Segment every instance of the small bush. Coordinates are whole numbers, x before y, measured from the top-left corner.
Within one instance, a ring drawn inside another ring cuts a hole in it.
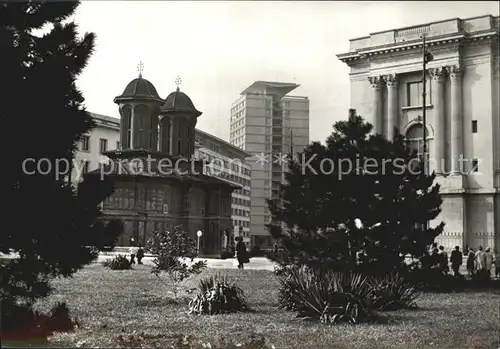
[[[408,283],[400,274],[396,273],[394,274],[390,274],[384,277],[376,278],[372,278],[369,282],[369,287],[373,290],[371,291],[372,301],[372,305],[374,309],[382,311],[388,311],[402,309],[412,309],[417,307],[416,300],[420,295],[416,288]]]
[[[162,274],[166,274],[171,283],[174,298],[176,299],[182,282],[192,277],[201,273],[207,266],[206,261],[200,261],[193,263],[194,258],[197,256],[198,252],[195,240],[180,226],[175,226],[172,232],[168,231],[153,232],[153,237],[148,241],[147,248],[149,252],[156,256],[153,261],[154,265],[151,272],[160,280]],[[185,262],[191,260],[190,266]]]
[[[333,273],[318,274],[304,267],[298,268],[288,268],[280,278],[281,288],[279,292],[279,307],[297,312],[299,317],[319,319],[324,323],[337,323],[341,321],[347,321],[354,324],[363,321],[368,321],[374,318],[370,301],[370,291],[367,282],[367,278],[359,274]]]
[[[21,341],[25,344],[38,344],[42,345],[47,343],[47,337],[53,335],[54,332],[68,332],[73,330],[78,325],[77,321],[72,319],[70,316],[69,310],[65,302],[58,303],[51,309],[50,314],[44,314],[34,310],[30,304],[3,304],[2,315],[2,338],[6,340]]]
[[[51,309],[50,316],[47,322],[48,327],[53,331],[62,332],[67,332],[73,330],[77,326],[77,322],[70,317],[70,313],[68,308],[66,302],[59,302]]]
[[[265,255],[265,251],[262,251],[260,247],[261,246],[255,245],[257,246],[252,247],[250,253],[251,257],[264,257]]]
[[[229,250],[224,250],[221,254],[221,259],[225,259],[234,258],[235,256],[234,252],[233,252]]]
[[[279,308],[297,312],[299,317],[316,318],[325,323],[337,323],[342,320],[354,323],[373,320],[375,311],[385,311],[416,307],[415,301],[419,295],[416,288],[411,285],[400,274],[391,274],[384,277],[365,276],[358,273],[347,273],[333,272],[319,273],[305,267],[281,266],[275,269],[281,285],[278,296]]]
[[[112,270],[127,270],[132,269],[131,262],[123,255],[119,255],[113,258],[114,259],[107,260],[104,262],[104,266]]]
[[[249,309],[245,301],[243,290],[239,287],[228,277],[224,275],[218,275],[200,279],[199,288],[200,293],[189,303],[189,314],[205,315],[209,315],[248,311]]]

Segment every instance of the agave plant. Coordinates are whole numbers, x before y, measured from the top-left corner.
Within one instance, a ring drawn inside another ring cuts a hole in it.
[[[113,270],[125,270],[132,269],[131,263],[127,258],[126,256],[122,255],[118,255],[111,259],[107,260],[103,263],[105,267],[110,269]]]
[[[282,287],[279,296],[279,307],[297,311],[299,317],[312,318],[318,318],[324,323],[337,323],[342,320],[354,323],[371,319],[373,315],[371,309],[370,292],[366,277],[359,274],[333,273],[317,274],[303,267],[298,268],[292,268],[287,271],[285,276],[279,278]]]
[[[199,292],[189,304],[189,313],[198,315],[207,314],[211,315],[218,314],[245,311],[249,310],[244,298],[244,294],[241,288],[236,285],[227,275],[218,275],[201,279],[199,285],[200,294]]]
[[[416,308],[417,306],[415,301],[421,295],[414,286],[409,285],[401,275],[397,273],[389,274],[382,278],[373,279],[370,283],[371,295],[373,306],[376,310],[385,311]]]

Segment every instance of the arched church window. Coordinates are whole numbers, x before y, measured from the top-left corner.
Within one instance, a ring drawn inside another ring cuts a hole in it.
[[[155,121],[156,115],[155,117],[154,115],[150,117],[149,137],[149,145],[150,149],[156,150],[157,148],[157,146],[154,141],[154,135],[156,131],[155,128]]]
[[[171,127],[171,122],[168,120],[166,121],[165,134],[163,139],[167,140],[166,143],[166,152],[169,153],[170,151],[170,145]]]
[[[414,125],[410,127],[406,133],[406,139],[410,148],[415,151],[416,151],[417,155],[421,161],[423,161],[424,151],[423,131],[424,131],[423,125],[419,123]],[[429,144],[429,138],[427,133],[425,138],[427,138],[426,143],[427,147],[426,152],[426,158],[427,164],[430,157],[429,154],[430,149]]]
[[[131,144],[132,128],[132,116],[130,112],[127,116],[126,126],[127,128],[126,132],[127,132],[125,148],[131,148]]]

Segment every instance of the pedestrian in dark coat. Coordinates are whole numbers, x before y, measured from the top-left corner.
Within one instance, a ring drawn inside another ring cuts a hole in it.
[[[143,264],[142,261],[142,260],[144,257],[144,250],[141,244],[139,244],[138,247],[137,255],[136,256],[138,265],[139,264]]]
[[[455,277],[456,277],[460,276],[459,269],[463,262],[463,255],[459,248],[459,246],[456,246],[454,250],[452,251],[451,255],[450,260],[452,267],[453,272]]]
[[[238,268],[240,269],[244,269],[244,264],[249,262],[248,251],[247,253],[246,246],[241,237],[237,237],[236,240],[237,240],[236,249],[236,255],[238,262]]]
[[[469,277],[472,277],[474,273],[475,269],[475,253],[473,249],[474,248],[469,248],[466,267]]]

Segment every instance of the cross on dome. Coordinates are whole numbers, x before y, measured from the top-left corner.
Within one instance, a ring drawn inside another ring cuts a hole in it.
[[[175,79],[175,83],[177,86],[177,91],[181,90],[180,89],[179,87],[182,82],[182,80],[180,76],[177,76],[176,81]]]
[[[142,78],[142,72],[144,69],[144,65],[142,61],[141,60],[137,66],[137,69],[139,73],[139,78]]]

